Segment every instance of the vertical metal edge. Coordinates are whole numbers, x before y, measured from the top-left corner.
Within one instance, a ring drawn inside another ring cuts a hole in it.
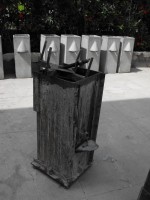
[[[100,113],[102,101],[103,91],[105,78],[105,74],[99,74],[101,75],[97,76],[97,81],[96,88],[97,86],[96,91],[97,91],[96,94],[94,105],[94,111],[92,123],[91,135],[91,139],[95,141],[96,141],[98,125],[100,116]],[[89,159],[89,163],[93,161],[93,159],[94,151],[92,151],[91,153],[90,151]]]

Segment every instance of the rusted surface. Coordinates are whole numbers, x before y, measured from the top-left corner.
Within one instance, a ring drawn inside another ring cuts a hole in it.
[[[67,187],[83,173],[91,164],[93,154],[87,151],[83,152],[76,152],[76,148],[87,140],[93,139],[96,140],[96,136],[101,102],[104,79],[104,74],[90,71],[89,77],[85,78],[80,81],[72,82],[65,80],[38,73],[34,73],[34,109],[37,113],[37,158],[33,163],[35,167],[41,170]],[[79,69],[78,67],[77,71],[80,71],[80,75],[86,74],[86,69]]]
[[[34,75],[33,84],[33,97],[34,95],[33,102],[33,107],[34,111],[38,112],[39,110],[39,104],[40,106],[39,102],[40,96],[39,97],[40,93],[39,91],[40,83],[40,76],[39,78],[37,74],[35,77]]]

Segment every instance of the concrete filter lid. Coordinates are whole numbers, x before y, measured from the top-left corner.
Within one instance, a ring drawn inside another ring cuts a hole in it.
[[[23,40],[22,40],[19,45],[17,49],[18,54],[19,53],[22,53],[27,52],[27,49]]]
[[[117,47],[115,42],[113,42],[110,47],[109,50],[109,51],[116,52],[117,51]]]
[[[124,51],[128,52],[132,51],[130,42],[128,42],[125,47],[124,50]]]
[[[57,48],[55,43],[56,42],[52,41],[47,50],[49,51],[49,48],[52,48],[52,52],[57,52]]]
[[[94,41],[90,49],[90,51],[95,52],[99,51],[99,49],[96,41]]]
[[[78,50],[78,48],[75,41],[74,39],[69,49],[70,52],[77,52]]]

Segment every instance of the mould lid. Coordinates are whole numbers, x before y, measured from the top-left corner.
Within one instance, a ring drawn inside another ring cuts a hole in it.
[[[24,42],[22,41],[24,40],[22,40],[19,45],[17,49],[17,52],[20,53],[27,52],[27,50]]]
[[[132,50],[131,47],[131,46],[130,42],[128,42],[124,49],[124,51],[129,52]]]
[[[109,51],[116,52],[117,50],[116,44],[117,43],[113,42],[110,47],[109,50]]]
[[[78,50],[75,40],[74,42],[74,39],[69,49],[70,52],[77,52]]]
[[[96,41],[94,41],[90,49],[90,51],[95,52],[99,51],[99,49]]]
[[[52,41],[48,48],[48,52],[50,47],[51,49],[52,47],[52,52],[57,52],[57,48],[55,43],[56,42]]]

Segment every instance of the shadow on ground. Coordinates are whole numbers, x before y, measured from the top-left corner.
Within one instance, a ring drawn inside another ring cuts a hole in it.
[[[16,77],[15,72],[15,64],[14,57],[14,53],[6,53],[8,54],[4,54],[3,57],[4,72],[4,75],[5,79],[11,78],[15,78]]]
[[[133,73],[143,71],[141,69],[134,67],[132,67],[130,72]]]

